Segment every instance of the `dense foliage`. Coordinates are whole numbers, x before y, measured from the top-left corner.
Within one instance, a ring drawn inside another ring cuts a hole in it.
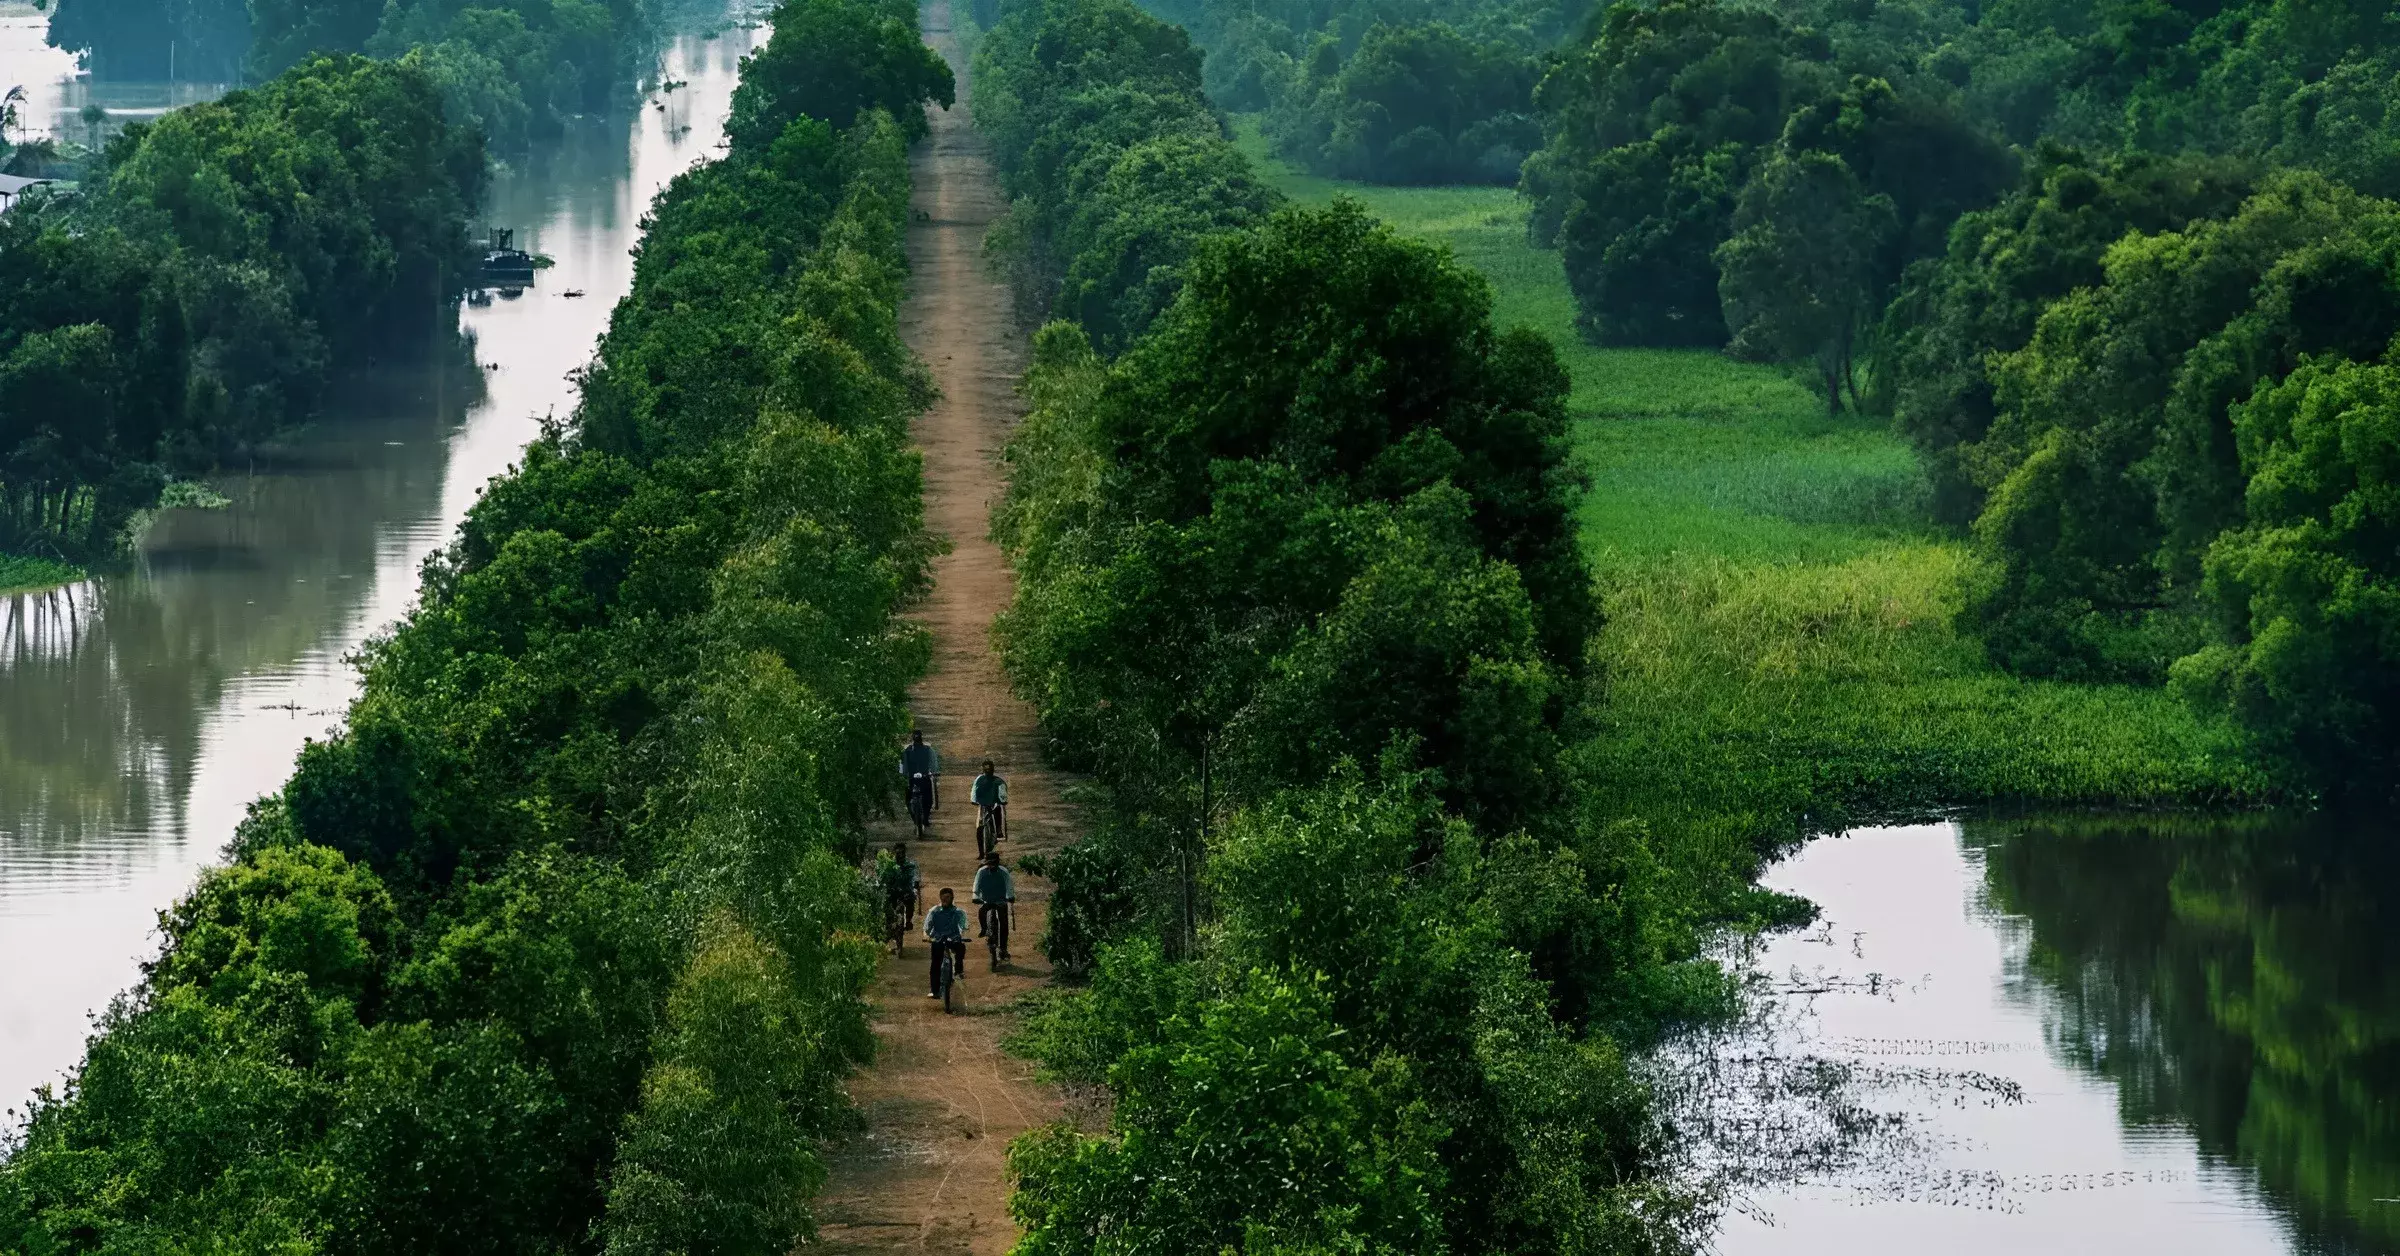
[[[1539,144],[1540,133],[1531,113],[1533,89],[1542,69],[1539,61],[1505,39],[1479,41],[1442,22],[1370,27],[1346,59],[1334,37],[1322,35],[1311,54],[1281,79],[1265,123],[1275,150],[1314,171],[1340,178],[1399,184],[1514,183],[1526,155]]]
[[[885,804],[885,754],[927,647],[894,613],[928,579],[918,463],[904,430],[931,390],[896,333],[907,187],[904,135],[891,113],[922,107],[920,85],[836,102],[857,119],[846,131],[797,113],[753,115],[760,136],[679,177],[654,204],[633,281],[589,370],[576,420],[548,433],[475,506],[453,545],[428,565],[418,609],[365,652],[363,690],[338,736],[309,746],[285,789],[254,807],[231,857],[162,918],[163,952],[103,1019],[69,1088],[39,1097],[0,1170],[0,1248],[25,1253],[200,1251],[784,1253],[808,1233],[818,1138],[848,1119],[837,1078],[872,1047],[860,997],[875,949],[854,931],[870,913],[851,867],[863,817]],[[908,10],[878,1],[846,10],[862,28],[883,29]],[[764,95],[790,102],[806,85],[785,82]],[[899,66],[862,84],[911,84]]]
[[[1597,615],[1570,523],[1575,480],[1565,465],[1565,374],[1541,337],[1493,329],[1486,283],[1449,257],[1343,204],[1226,221],[1189,213],[1157,306],[1129,334],[1109,307],[1040,331],[995,527],[1020,582],[997,633],[1014,682],[1038,708],[1053,755],[1095,774],[1092,832],[1045,865],[1055,884],[1045,949],[1062,969],[1090,980],[1032,1017],[1023,1045],[1057,1075],[1111,1088],[1107,1132],[1039,1131],[1012,1149],[1025,1251],[1675,1251],[1691,1240],[1697,1208],[1660,1182],[1655,1131],[1610,1031],[1640,1014],[1628,975],[1656,968],[1638,925],[1643,889],[1613,835],[1574,833],[1559,748]],[[1140,146],[1144,119],[1222,154],[1181,35],[1116,0],[1049,0],[1012,9],[982,41],[977,113],[1020,187],[1039,197],[1062,156]],[[1225,154],[1226,183],[1251,176]],[[1072,275],[1085,252],[1051,261]]]
[[[1896,337],[1901,419],[1927,451],[1959,513],[1970,512],[1988,567],[1968,611],[2003,664],[2033,674],[2158,681],[2171,671],[2188,696],[2230,710],[2271,740],[2327,767],[2379,762],[2393,747],[2391,655],[2381,623],[2390,563],[2380,533],[2376,372],[2400,326],[2394,255],[2400,208],[2304,172],[2253,177],[2204,163],[2060,159],[2036,186],[1962,226],[1949,261],[1921,275],[1892,317],[1923,309],[1930,316]],[[2377,789],[2379,770],[2352,782]]]
[[[1531,105],[1547,49],[1576,27],[1586,6],[1581,0],[1514,0],[1508,3],[1389,3],[1373,0],[1264,7],[1238,0],[1157,0],[1149,10],[1190,30],[1207,53],[1205,89],[1225,109],[1264,112],[1267,133],[1280,154],[1316,172],[1346,178],[1401,184],[1514,183],[1521,162],[1541,138]]]
[[[431,344],[448,326],[451,296],[469,264],[464,220],[482,193],[485,154],[474,133],[447,125],[434,83],[419,61],[376,62],[353,56],[316,58],[261,86],[124,130],[76,196],[31,196],[0,219],[0,548],[79,560],[111,552],[127,519],[155,501],[170,472],[203,468],[309,415],[332,370],[413,345]]]
[[[1102,351],[1115,352],[1139,335],[1175,295],[1177,270],[1201,235],[1258,222],[1276,201],[1232,148],[1200,87],[1200,57],[1183,33],[1126,5],[1057,1],[1013,6],[977,48],[975,121],[992,139],[1004,189],[1013,200],[1009,218],[995,230],[996,247],[1011,267],[1021,310],[1036,322],[1054,312],[1079,323]]]
[[[1850,368],[1861,332],[1875,320],[1907,262],[1941,248],[1952,219],[1999,196],[2015,175],[2005,147],[1969,119],[1955,90],[1936,76],[1895,67],[1898,52],[1926,43],[1928,32],[1902,23],[1838,29],[1839,38],[1793,14],[1709,0],[1670,0],[1654,7],[1620,3],[1597,17],[1591,39],[1552,70],[1539,91],[1548,143],[1525,169],[1524,188],[1535,200],[1534,232],[1561,247],[1587,330],[1606,344],[1729,346],[1744,357],[1814,363],[1834,410],[1855,387]]]
[[[2164,681],[2347,786],[2388,787],[2396,737],[2374,463],[2373,377],[2400,325],[2388,241],[2400,173],[2389,131],[2400,48],[2384,6],[2270,1],[2164,6],[2141,0],[1956,5],[1943,0],[1753,6],[1705,0],[1610,7],[1538,89],[1547,143],[1524,169],[1535,237],[1558,244],[1587,331],[1606,344],[1706,346],[1808,372],[1831,409],[1887,410],[1924,458],[1938,520],[1972,527],[1979,553],[1962,618],[2009,671],[2087,681]]]

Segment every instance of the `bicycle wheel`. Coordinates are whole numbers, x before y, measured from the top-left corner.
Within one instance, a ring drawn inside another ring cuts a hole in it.
[[[958,963],[956,951],[945,947],[943,963],[943,1001],[945,1014],[955,1014],[958,1010]]]

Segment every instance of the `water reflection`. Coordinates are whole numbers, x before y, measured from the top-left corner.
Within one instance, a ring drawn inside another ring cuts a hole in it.
[[[1878,829],[1817,841],[1770,871],[1768,884],[1817,901],[1824,915],[1814,928],[1770,940],[1753,959],[1766,998],[1761,1022],[1725,1040],[1682,1044],[1707,1059],[1680,1071],[1705,1083],[1669,1097],[1683,1126],[1725,1136],[1716,1179],[1748,1190],[1721,1227],[1717,1244],[1729,1256],[1938,1251],[1964,1256],[2009,1253],[2272,1253],[2353,1250],[2349,1240],[2312,1221],[2238,1139],[2207,1129],[2198,1113],[2130,1093],[2183,1095],[2197,1085],[2223,1105],[2235,1049],[2219,1041],[2221,1065],[2206,1065],[2176,1046],[2215,1016],[2208,998],[2237,989],[2223,963],[2165,943],[2158,902],[2207,880],[2175,880],[2181,834],[2150,834],[2156,865],[2103,856],[2100,838],[2060,838],[2060,827],[1984,824]],[[2325,1128],[2326,1114],[2289,1106],[2269,1129]],[[2161,980],[2165,955],[2189,956],[2185,977]],[[2374,1019],[2327,1004],[2335,1023],[2365,1027]],[[2389,1112],[2389,1101],[2359,1093],[2360,1113]],[[2121,829],[2128,852],[2145,839]],[[2318,996],[2293,990],[2297,1008]],[[2082,859],[2056,853],[2078,843]]]
[[[2168,823],[2082,818],[1967,827],[1965,843],[1982,858],[1991,907],[2027,921],[2031,935],[2011,996],[2041,1012],[2054,1053],[2114,1086],[2120,1119],[2129,1127],[2189,1130],[2207,1156],[2252,1171],[2267,1196],[2294,1218],[2309,1247],[2332,1251],[2400,1253],[2400,907],[2400,834],[2352,822],[2267,820]]]
[[[354,381],[328,420],[216,486],[235,500],[221,512],[169,511],[147,535],[134,571],[44,593],[0,596],[0,1108],[73,1065],[93,1012],[130,983],[154,944],[154,917],[221,848],[251,801],[281,784],[301,743],[337,722],[356,685],[347,657],[407,608],[422,560],[447,539],[486,481],[506,468],[543,419],[572,405],[571,380],[628,284],[642,210],[668,178],[714,148],[749,30],[677,40],[660,71],[690,85],[623,117],[588,120],[557,147],[498,176],[486,216],[557,262],[516,299],[463,310],[460,352]],[[12,5],[0,8],[0,85],[54,74],[45,101],[73,95]]]

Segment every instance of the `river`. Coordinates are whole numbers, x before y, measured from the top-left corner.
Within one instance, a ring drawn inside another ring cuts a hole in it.
[[[1679,1045],[1666,1059],[1674,1110],[1689,1130],[1713,1130],[1719,1179],[1748,1184],[1717,1237],[1725,1256],[1932,1252],[1961,1256],[2012,1254],[2400,1253],[2400,842],[2380,826],[2302,818],[2147,819],[2088,815],[1867,830],[1815,842],[1770,870],[1765,883],[1820,905],[1816,926],[1768,941],[1750,960],[1765,995],[1760,1021],[1732,1035]]]
[[[485,220],[518,229],[520,245],[557,259],[522,296],[462,311],[473,354],[354,382],[332,414],[257,466],[213,481],[234,503],[217,511],[167,511],[146,535],[132,570],[49,592],[0,596],[0,1106],[13,1107],[76,1064],[93,1014],[138,979],[138,965],[157,950],[156,918],[220,852],[250,802],[279,787],[304,740],[335,727],[357,684],[348,656],[410,606],[421,561],[448,538],[487,480],[506,470],[546,416],[572,408],[571,373],[586,361],[616,299],[628,289],[641,214],[663,183],[717,146],[739,64],[755,33],[740,28],[678,39],[662,54],[661,79],[687,85],[651,94],[636,112],[578,123],[561,145],[497,176]],[[96,99],[116,119],[213,94],[213,85],[93,84],[73,77],[73,60],[40,45],[43,16],[24,4],[0,3],[0,86],[26,84],[28,131],[80,138],[82,105]]]

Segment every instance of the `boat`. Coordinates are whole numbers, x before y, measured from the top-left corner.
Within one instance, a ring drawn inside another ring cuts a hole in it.
[[[532,282],[536,265],[533,256],[513,246],[513,229],[494,228],[491,232],[481,268],[483,281],[489,284],[522,286]]]

